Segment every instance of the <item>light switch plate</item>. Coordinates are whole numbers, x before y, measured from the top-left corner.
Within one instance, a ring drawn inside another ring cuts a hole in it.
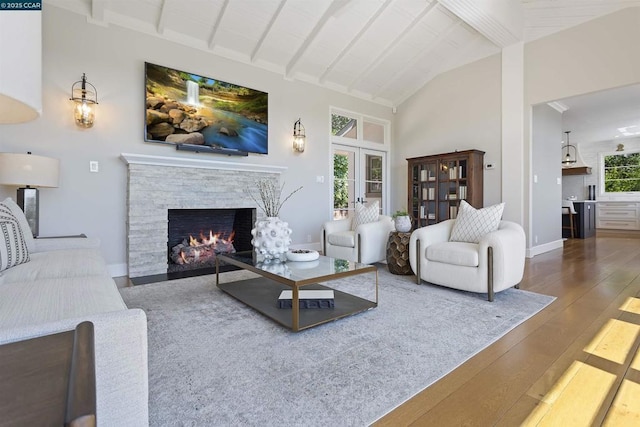
[[[98,161],[90,161],[90,172],[99,172],[99,165]]]

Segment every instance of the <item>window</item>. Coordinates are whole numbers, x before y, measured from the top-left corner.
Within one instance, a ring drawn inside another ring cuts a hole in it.
[[[604,193],[640,193],[640,151],[634,152],[625,152],[605,153],[601,154],[601,167]]]

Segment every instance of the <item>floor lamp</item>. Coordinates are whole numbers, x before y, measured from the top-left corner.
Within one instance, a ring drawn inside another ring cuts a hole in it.
[[[0,153],[0,184],[18,186],[16,202],[24,212],[34,237],[39,236],[39,192],[37,187],[58,187],[59,175],[59,159],[33,155],[30,152],[26,154],[12,153]]]

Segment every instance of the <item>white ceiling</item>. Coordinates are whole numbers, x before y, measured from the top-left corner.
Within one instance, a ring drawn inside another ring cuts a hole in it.
[[[518,41],[530,41],[626,7],[640,6],[640,1],[594,0],[217,0],[44,0],[45,5],[54,5],[85,16],[89,22],[98,25],[116,25],[169,40],[281,74],[284,78],[312,83],[385,105],[397,106],[429,81],[442,72],[499,52],[501,48]]]
[[[558,102],[568,109],[563,113],[562,122],[565,131],[571,131],[570,141],[575,144],[619,140],[640,137],[640,85],[634,85],[562,99]]]

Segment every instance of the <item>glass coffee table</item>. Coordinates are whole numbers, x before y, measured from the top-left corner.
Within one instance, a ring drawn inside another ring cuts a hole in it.
[[[216,284],[218,288],[276,322],[296,332],[377,307],[378,303],[378,274],[375,266],[322,256],[316,261],[272,263],[267,263],[257,260],[253,252],[240,252],[232,254],[218,254],[216,261]],[[375,272],[375,296],[374,301],[332,288],[318,282],[328,282],[351,276],[364,274]],[[333,308],[300,308],[300,290],[333,290]],[[219,279],[220,264],[230,264],[255,273],[261,277],[220,284]],[[291,308],[279,308],[278,298],[285,289],[291,291]]]

